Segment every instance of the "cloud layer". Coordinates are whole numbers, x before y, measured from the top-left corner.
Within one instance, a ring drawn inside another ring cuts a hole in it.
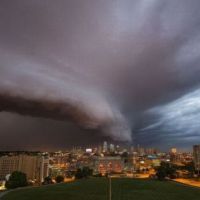
[[[196,141],[200,140],[199,139],[200,133],[199,135],[198,131],[200,128],[199,120],[200,114],[200,90],[198,89],[196,90],[191,92],[181,97],[180,98],[165,105],[154,107],[146,112],[152,116],[157,116],[156,119],[155,123],[152,123],[146,127],[141,130],[143,132],[148,132],[152,136],[154,135],[154,131],[159,130],[162,136],[163,140],[170,142],[170,141],[177,140],[176,143],[179,140],[183,140],[189,143]]]
[[[196,94],[199,86],[200,59],[200,19],[199,8],[200,4],[198,0],[186,1],[172,0],[168,1],[156,0],[142,0],[134,1],[130,0],[116,1],[103,0],[99,1],[87,0],[83,1],[63,0],[53,1],[21,0],[17,2],[10,2],[3,0],[0,5],[0,110],[38,117],[49,118],[55,120],[70,121],[86,129],[96,131],[98,140],[102,137],[109,136],[115,140],[130,141],[147,145],[154,145],[165,142],[163,134],[179,140],[179,145],[185,145],[185,141],[195,142],[194,135],[198,136],[198,128],[196,118],[200,112],[186,103],[194,100],[193,105],[198,104],[198,95],[193,99],[192,95]],[[182,115],[176,114],[185,107],[189,109]],[[8,137],[4,134],[5,126],[0,125],[3,137]],[[6,119],[7,115],[2,111],[1,116]],[[80,130],[75,133],[69,133],[80,135]],[[189,111],[191,117],[185,117]],[[38,118],[38,128],[40,122],[41,118]],[[154,131],[153,138],[149,138],[152,133]],[[37,137],[37,134],[33,133],[33,137]],[[18,126],[19,130],[24,128]],[[84,139],[87,140],[87,133]],[[30,124],[30,133],[32,128]]]

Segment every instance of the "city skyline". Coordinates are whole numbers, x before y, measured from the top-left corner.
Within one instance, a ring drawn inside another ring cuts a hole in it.
[[[0,150],[49,150],[62,149],[74,146],[84,146],[101,144],[104,140],[115,144],[135,146],[139,144],[145,147],[153,147],[165,150],[175,147],[179,149],[191,149],[194,144],[200,143],[200,125],[199,121],[200,113],[200,66],[200,36],[200,15],[199,10],[200,4],[198,0],[180,2],[176,0],[166,2],[158,0],[153,1],[143,0],[133,1],[129,0],[117,1],[108,0],[104,1],[80,0],[55,1],[23,0],[12,2],[1,0],[0,5],[0,145]]]

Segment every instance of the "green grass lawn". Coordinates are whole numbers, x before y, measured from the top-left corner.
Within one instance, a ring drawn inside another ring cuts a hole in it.
[[[4,200],[108,200],[108,179],[104,178],[92,178],[90,179],[77,181],[69,183],[64,184],[47,186],[38,188],[32,188],[15,191],[10,192],[1,199]],[[125,179],[112,179],[112,200],[200,200],[200,189],[196,188],[187,187],[182,185],[171,182],[164,182],[147,180]]]

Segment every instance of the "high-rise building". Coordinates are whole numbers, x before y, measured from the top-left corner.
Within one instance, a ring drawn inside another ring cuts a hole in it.
[[[173,154],[176,154],[177,153],[177,149],[175,148],[171,148],[170,152]]]
[[[102,152],[102,145],[99,145],[98,148],[98,154],[101,154]]]
[[[104,141],[103,146],[103,152],[107,152],[108,150],[108,145],[106,141]]]
[[[110,144],[110,151],[111,153],[115,152],[115,148],[114,144]]]
[[[41,156],[35,156],[23,155],[20,155],[16,156],[6,156],[0,157],[0,180],[4,180],[6,175],[10,174],[15,171],[20,171],[26,174],[28,180],[37,180],[38,182],[42,182],[44,178],[48,176],[49,172],[49,160],[47,157]]]
[[[193,148],[193,153],[194,159],[195,169],[198,171],[200,171],[200,145],[194,145]]]
[[[181,161],[180,160],[179,158],[180,158],[178,153],[177,155],[177,149],[175,148],[171,148],[170,151],[170,155],[169,153],[170,157],[170,161],[173,163],[177,163]]]

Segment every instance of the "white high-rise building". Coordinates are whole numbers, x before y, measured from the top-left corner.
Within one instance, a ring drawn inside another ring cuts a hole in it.
[[[108,145],[106,141],[104,141],[103,146],[103,152],[107,152],[108,150]]]
[[[114,144],[110,144],[110,151],[111,153],[115,152],[115,148]]]

